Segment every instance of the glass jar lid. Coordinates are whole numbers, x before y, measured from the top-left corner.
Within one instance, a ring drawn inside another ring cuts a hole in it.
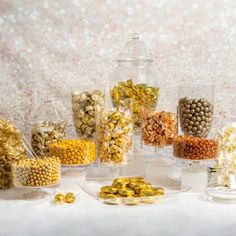
[[[144,42],[140,40],[140,38],[139,34],[135,33],[133,34],[132,35],[131,40],[127,42],[124,48],[118,57],[118,62],[130,62],[147,61],[152,62],[153,60],[150,54],[147,51]]]
[[[59,109],[52,104],[54,103],[50,100],[44,100],[44,101],[38,108],[35,113],[32,117],[32,123],[40,123],[44,121],[51,122],[61,122],[65,121],[65,119]]]

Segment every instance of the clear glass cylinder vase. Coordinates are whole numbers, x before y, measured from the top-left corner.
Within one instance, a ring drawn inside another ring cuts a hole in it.
[[[132,101],[129,99],[125,99],[120,105],[114,106],[110,100],[107,100],[104,109],[97,113],[97,142],[98,154],[99,160],[101,164],[114,165],[122,165],[127,164],[133,155],[132,140],[133,134],[132,111],[131,112]]]

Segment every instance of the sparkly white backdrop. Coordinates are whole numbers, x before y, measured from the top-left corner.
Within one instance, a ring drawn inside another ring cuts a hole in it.
[[[116,57],[132,33],[136,32],[140,33],[149,51],[154,55],[157,81],[163,82],[167,81],[176,84],[183,82],[213,82],[216,86],[216,117],[215,130],[230,121],[234,121],[236,113],[236,42],[236,0],[101,0],[0,0],[0,77],[1,113],[17,123],[27,133],[27,121],[32,113],[42,100],[48,97],[53,96],[67,104],[70,87],[79,87],[81,82],[93,82],[108,81],[109,75],[116,66]]]

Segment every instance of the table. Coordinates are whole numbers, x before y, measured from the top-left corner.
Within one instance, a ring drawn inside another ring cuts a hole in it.
[[[78,196],[79,201],[75,204],[58,206],[53,203],[51,199],[36,200],[30,201],[13,199],[7,200],[3,197],[8,193],[0,191],[0,236],[39,236],[54,236],[74,235],[78,236],[89,235],[94,235],[98,236],[107,235],[137,236],[146,235],[164,236],[175,235],[175,236],[182,235],[192,236],[196,235],[207,236],[215,235],[236,236],[236,205],[215,204],[204,200],[202,193],[191,192],[178,194],[173,198],[166,201],[162,201],[156,204],[132,206],[120,206],[106,205],[89,195],[79,188],[77,182],[78,178],[67,177],[63,179],[60,188],[53,191],[74,191]],[[12,193],[13,189],[7,192]]]

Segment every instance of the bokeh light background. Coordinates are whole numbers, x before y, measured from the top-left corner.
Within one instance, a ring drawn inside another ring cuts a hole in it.
[[[213,82],[216,86],[216,93],[215,100],[216,114],[215,130],[236,119],[236,0],[230,0],[100,0],[5,0],[0,0],[0,89],[1,101],[0,112],[14,121],[26,132],[29,119],[32,113],[43,100],[52,96],[66,104],[71,87],[79,87],[81,82],[95,82],[108,81],[111,73],[116,66],[117,55],[134,32],[140,33],[148,49],[152,53],[155,60],[154,64],[157,77],[157,83],[167,82],[176,85],[183,82]]]

